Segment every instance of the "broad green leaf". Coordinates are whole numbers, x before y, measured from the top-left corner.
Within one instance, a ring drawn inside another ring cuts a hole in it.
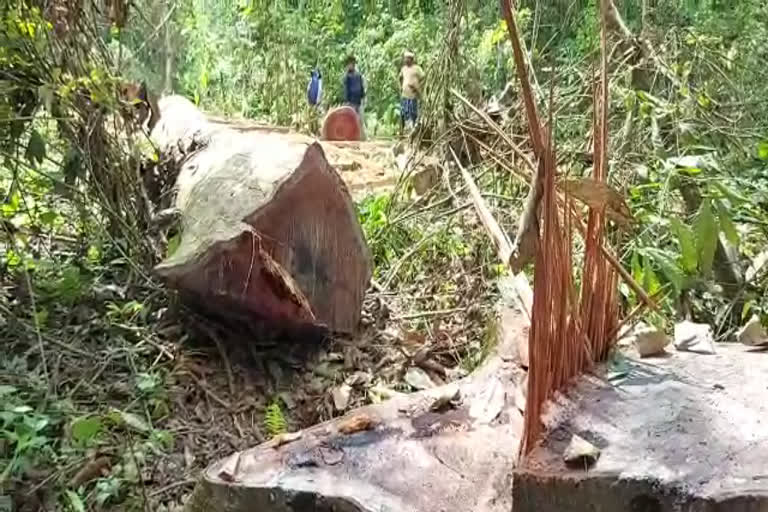
[[[644,264],[643,273],[643,286],[646,291],[651,295],[655,294],[661,287],[660,282],[653,269],[651,262],[651,258],[647,257],[643,257]]]
[[[643,282],[644,278],[643,275],[643,271],[640,260],[638,251],[636,250],[632,253],[631,264],[632,276],[636,282]]]
[[[714,187],[728,199],[732,204],[736,205],[749,202],[750,200],[746,197],[731,187],[728,186],[721,182],[715,182]]]
[[[654,248],[646,248],[643,253],[658,265],[664,275],[671,284],[677,293],[681,291],[685,275],[683,271],[677,263],[672,255],[662,250]]]
[[[36,166],[41,164],[46,154],[45,142],[41,135],[36,130],[32,130],[25,154],[26,159],[33,165]]]
[[[718,220],[723,233],[728,241],[734,246],[738,247],[740,240],[738,232],[731,218],[730,213],[722,201],[716,201],[716,204],[718,212]]]
[[[53,211],[49,210],[50,211],[43,212],[40,216],[40,220],[44,225],[53,226],[54,222],[57,217],[57,213]]]
[[[745,301],[742,309],[741,316],[741,320],[744,321],[750,313],[752,308],[754,305],[754,301],[752,300],[747,300],[749,301]]]
[[[757,154],[759,159],[762,160],[768,160],[768,141],[763,141],[757,144]]]
[[[75,420],[72,425],[72,436],[76,442],[86,442],[91,440],[102,430],[102,423],[100,418],[96,416],[85,416]]]
[[[69,507],[73,512],[85,512],[86,508],[82,500],[79,495],[75,492],[71,490],[67,489],[65,493]]]
[[[712,211],[710,199],[705,199],[702,203],[697,216],[695,228],[697,240],[697,248],[699,268],[705,275],[711,272],[718,240],[718,228],[717,221]]]
[[[177,233],[168,240],[166,257],[172,256],[178,248],[180,243],[180,233]]]
[[[671,226],[673,231],[677,237],[681,252],[681,258],[683,270],[688,273],[695,273],[697,268],[698,259],[695,238],[692,230],[681,222],[677,217],[671,217]]]

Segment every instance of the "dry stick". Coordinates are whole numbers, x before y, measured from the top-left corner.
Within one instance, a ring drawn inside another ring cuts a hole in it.
[[[461,164],[453,149],[449,149],[459,170],[466,184],[478,215],[481,221],[494,242],[499,256],[503,262],[508,262],[512,252],[512,246],[511,242],[504,231],[502,230],[485,203],[480,191],[471,176]]]
[[[215,343],[224,363],[225,367],[230,395],[234,398],[235,394],[235,389],[234,378],[230,363],[226,353],[226,351],[222,341],[216,334],[213,329],[202,323],[198,323],[199,327],[203,329],[211,340]]]
[[[528,66],[522,50],[522,46],[515,17],[515,10],[510,0],[500,0],[502,12],[506,22],[512,45],[516,71],[520,82],[529,127],[529,131],[534,149],[534,153],[539,159],[544,150],[541,124],[536,107],[536,103],[528,75]]]
[[[634,279],[623,267],[612,253],[601,243],[600,248],[602,253],[610,263],[617,271],[630,288],[637,294],[644,303],[654,311],[658,311],[657,305]],[[484,119],[489,126],[501,136],[523,160],[526,164],[535,174],[537,170],[533,163],[495,122],[475,107],[459,94],[455,93],[458,98],[464,102]],[[586,230],[572,205],[571,212],[577,222],[577,226],[580,230],[582,236],[585,236]],[[508,166],[502,164],[503,167],[508,168]],[[495,161],[500,162],[495,157]]]
[[[471,175],[464,169],[452,148],[450,148],[451,153],[456,164],[460,171],[471,196],[475,209],[483,225],[493,241],[503,265],[508,265],[513,251],[511,242],[496,220],[491,213]],[[530,317],[532,313],[532,304],[530,304],[530,298],[533,292],[527,279],[519,279],[520,274],[516,274],[514,279],[515,291],[519,300],[523,310]]]
[[[496,132],[512,149],[517,156],[521,158],[534,175],[537,171],[537,167],[529,157],[502,129],[499,125],[490,118],[487,114],[471,104],[471,102],[454,89],[450,91],[460,100],[484,120],[488,126]]]
[[[219,397],[212,391],[196,376],[191,372],[186,372],[198,386],[203,390],[205,394],[225,408],[230,409],[231,405]]]

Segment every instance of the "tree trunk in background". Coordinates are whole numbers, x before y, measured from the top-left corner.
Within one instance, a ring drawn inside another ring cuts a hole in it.
[[[256,131],[242,132],[209,123],[198,109],[184,97],[170,96],[159,100],[160,119],[150,134],[164,159],[170,159],[179,167],[176,206],[181,215],[180,241],[177,249],[155,269],[159,276],[191,303],[217,316],[239,320],[254,320],[283,329],[324,326],[334,331],[353,332],[358,326],[363,299],[371,276],[371,258],[348,189],[335,169],[328,164],[320,144],[300,141],[290,135]]]
[[[175,57],[174,39],[172,30],[172,21],[168,20],[165,27],[165,43],[164,54],[165,58],[164,75],[164,80],[163,89],[164,93],[169,94],[173,92],[174,61]]]

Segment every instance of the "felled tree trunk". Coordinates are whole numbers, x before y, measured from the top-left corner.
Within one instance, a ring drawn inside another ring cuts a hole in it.
[[[353,108],[348,106],[342,106],[330,110],[324,118],[321,135],[323,140],[332,141],[360,141],[362,137],[362,130],[360,118]]]
[[[350,332],[357,328],[363,299],[371,274],[371,258],[348,191],[338,174],[328,163],[320,144],[302,142],[282,134],[237,131],[211,125],[194,105],[183,97],[169,96],[158,101],[159,118],[150,133],[161,154],[179,166],[176,207],[180,213],[180,243],[174,252],[156,268],[156,272],[171,286],[181,291],[183,296],[212,312],[221,315],[251,316],[281,327],[321,325],[335,331]]]
[[[204,473],[187,505],[186,512],[377,512],[381,511],[414,512],[465,511],[507,512],[511,510],[511,475],[516,463],[523,420],[521,409],[525,408],[522,384],[524,373],[516,360],[517,344],[527,338],[527,322],[522,314],[510,314],[502,327],[506,332],[493,355],[470,376],[457,383],[418,393],[396,397],[380,404],[363,407],[344,416],[294,434],[284,434],[270,441],[212,464]]]

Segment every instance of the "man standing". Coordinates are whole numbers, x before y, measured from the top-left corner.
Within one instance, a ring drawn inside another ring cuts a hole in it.
[[[424,72],[420,66],[415,63],[415,55],[409,51],[405,51],[403,58],[403,65],[400,71],[399,77],[401,86],[401,132],[407,123],[415,126],[418,116],[418,109],[422,88],[422,83],[425,77]]]
[[[311,71],[309,84],[308,85],[307,92],[308,102],[311,107],[317,108],[321,104],[322,98],[322,76],[318,68],[316,68]]]
[[[356,58],[352,55],[348,55],[346,62],[347,69],[343,79],[344,102],[354,108],[358,115],[360,123],[361,133],[364,139],[364,132],[363,101],[365,97],[365,89],[363,77],[356,69]]]

